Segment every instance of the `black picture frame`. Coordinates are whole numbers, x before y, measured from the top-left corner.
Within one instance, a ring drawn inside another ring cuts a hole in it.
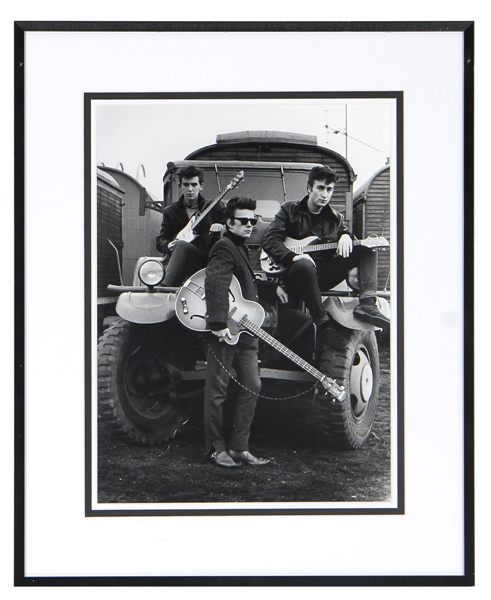
[[[250,586],[377,586],[470,586],[474,585],[474,491],[473,418],[474,414],[473,395],[474,340],[473,317],[473,203],[474,181],[473,125],[474,27],[473,22],[371,22],[320,23],[310,22],[295,23],[221,22],[145,22],[16,22],[15,27],[15,254],[15,291],[16,303],[15,326],[16,345],[15,350],[15,481],[15,586],[135,586],[201,586],[205,585]],[[25,242],[25,147],[25,36],[28,31],[59,32],[85,31],[98,32],[133,31],[138,32],[191,32],[195,31],[280,32],[304,31],[311,32],[395,32],[461,32],[464,40],[463,73],[464,113],[464,236],[464,327],[463,370],[466,383],[463,406],[464,414],[464,518],[465,530],[463,551],[465,557],[464,574],[460,576],[428,575],[413,576],[383,575],[359,576],[355,575],[289,576],[199,576],[99,577],[49,577],[26,576],[25,569],[25,439],[24,435],[26,418],[24,407],[25,389],[25,336],[24,304],[26,300],[24,284],[25,269],[24,254]]]

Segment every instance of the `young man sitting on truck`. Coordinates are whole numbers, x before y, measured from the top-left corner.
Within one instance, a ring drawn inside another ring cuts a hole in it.
[[[221,201],[210,211],[198,225],[196,229],[197,237],[192,241],[176,240],[176,236],[184,229],[193,215],[202,209],[206,202],[205,198],[201,195],[204,185],[204,175],[202,170],[194,166],[189,166],[182,169],[178,175],[180,196],[179,201],[164,208],[161,230],[156,239],[157,250],[168,257],[163,285],[172,287],[181,285],[193,273],[206,266],[207,258],[210,249],[214,242],[218,239],[224,223],[224,206]]]
[[[391,321],[377,308],[377,251],[360,245],[353,247],[353,237],[349,232],[343,216],[329,205],[338,176],[329,166],[313,167],[309,174],[307,188],[308,193],[302,200],[283,204],[266,232],[263,242],[263,249],[277,264],[287,267],[285,279],[288,292],[291,296],[303,299],[319,331],[330,321],[322,302],[321,290],[329,290],[345,280],[350,269],[358,266],[360,290],[360,301],[353,311],[354,316],[361,321],[382,328],[387,328]],[[288,237],[300,240],[310,236],[316,236],[323,242],[337,242],[337,249],[297,255],[282,242]]]

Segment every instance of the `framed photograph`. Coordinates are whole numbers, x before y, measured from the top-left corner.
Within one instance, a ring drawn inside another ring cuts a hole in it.
[[[17,307],[18,363],[27,367],[17,372],[16,469],[16,585],[422,585],[473,585],[472,356],[463,352],[472,338],[472,287],[463,285],[472,275],[472,129],[473,23],[108,23],[18,22],[16,26],[16,178]],[[225,439],[235,439],[244,391],[252,394],[239,363],[223,364],[213,352],[205,285],[206,258],[238,229],[225,207],[233,196],[254,199],[254,214],[243,243],[258,291],[259,320],[231,284],[228,328],[237,327],[237,340],[260,338],[256,356],[261,384],[252,420],[247,456],[240,468],[220,469],[218,437],[212,454],[204,431],[210,418],[210,388],[223,376],[229,384],[220,424]],[[313,263],[321,282],[325,261],[345,261],[339,239],[348,237],[355,270],[319,286],[327,325],[315,318],[315,306],[263,241],[288,215],[304,210],[314,236],[300,234],[292,215],[281,242],[288,253]],[[213,236],[213,227],[199,234],[198,223],[222,205],[224,214],[199,270],[188,254],[177,279],[171,277],[179,235],[167,231],[178,208],[193,224],[186,248]],[[234,534],[246,551],[239,567],[231,552],[217,563],[209,545]],[[325,209],[312,212],[317,168],[331,187]],[[188,207],[184,185],[194,177],[201,192]],[[380,318],[356,318],[367,299]],[[328,213],[328,227],[343,227],[330,237],[318,227]],[[364,560],[353,563],[352,547],[359,547]],[[210,376],[212,356],[220,366]]]
[[[312,95],[313,94],[218,94],[216,98],[202,97],[86,97],[93,135],[90,185],[91,248],[97,247],[97,262],[87,271],[87,313],[92,315],[93,349],[92,377],[87,389],[91,420],[87,438],[94,441],[91,466],[92,494],[87,514],[176,514],[258,514],[319,514],[349,511],[402,512],[402,440],[403,386],[397,391],[398,372],[403,366],[403,345],[395,323],[389,332],[351,320],[354,292],[344,283],[322,296],[334,319],[321,342],[308,312],[294,298],[285,303],[261,297],[265,310],[266,335],[259,353],[262,386],[249,442],[274,455],[268,468],[225,475],[212,466],[204,451],[202,402],[207,370],[204,346],[211,334],[195,328],[195,317],[175,308],[188,289],[161,291],[162,286],[141,289],[138,271],[163,260],[164,271],[174,264],[155,247],[162,223],[169,219],[164,209],[180,201],[179,173],[191,166],[203,170],[203,195],[226,202],[236,194],[255,198],[259,220],[246,244],[260,292],[282,283],[289,290],[285,269],[271,262],[262,249],[263,239],[281,205],[307,197],[308,177],[315,165],[328,165],[339,177],[329,205],[342,212],[347,227],[372,256],[377,249],[377,289],[381,306],[399,305],[393,312],[402,324],[402,308],[390,269],[397,259],[397,214],[402,215],[402,194],[398,195],[396,181],[402,179],[402,135],[397,145],[397,123],[402,124],[402,97],[397,94]],[[315,386],[318,369],[350,390],[349,403]],[[185,146],[185,136],[193,150],[168,162],[161,174],[160,155],[172,156],[174,140]],[[140,455],[150,468],[146,476],[121,472],[122,463],[132,464]],[[196,268],[182,271],[178,280],[163,279],[163,285],[181,286]],[[164,480],[153,464],[154,459],[174,465]],[[121,153],[125,145],[142,160],[132,166]],[[382,150],[355,137],[370,129],[372,142],[378,139]],[[112,429],[123,439],[117,451]],[[162,149],[163,130],[170,150]],[[233,382],[229,391],[231,407],[234,402]],[[122,160],[111,160],[112,147]],[[339,338],[338,324],[343,327],[344,341]],[[333,485],[337,473],[345,482]],[[402,259],[397,279],[402,283]],[[114,479],[114,459],[120,466]],[[399,359],[392,368],[391,355]],[[357,451],[364,446],[363,461]]]

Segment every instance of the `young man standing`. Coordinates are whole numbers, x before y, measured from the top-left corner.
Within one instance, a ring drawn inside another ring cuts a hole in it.
[[[222,202],[218,203],[199,224],[196,229],[197,237],[191,242],[174,239],[185,228],[192,216],[206,204],[206,200],[201,194],[203,189],[204,175],[202,170],[193,166],[182,168],[178,175],[180,195],[179,201],[164,208],[161,231],[156,240],[157,250],[169,258],[166,268],[163,286],[179,286],[192,274],[205,266],[209,250],[218,237],[222,229],[224,206]]]
[[[258,338],[243,333],[236,345],[230,345],[225,341],[232,338],[228,325],[229,301],[229,290],[233,274],[238,279],[244,299],[258,301],[255,278],[244,242],[250,236],[257,219],[254,213],[257,204],[253,199],[245,197],[232,197],[226,207],[226,232],[211,250],[206,270],[205,289],[207,312],[207,324],[211,331],[208,347],[204,405],[205,449],[211,456],[216,465],[223,467],[236,467],[241,463],[254,466],[268,465],[269,460],[257,458],[249,452],[249,436],[261,383],[259,375],[258,356]],[[232,434],[227,444],[223,432],[223,414],[232,363],[234,364],[241,387],[237,395]]]
[[[353,246],[353,238],[349,232],[343,216],[329,205],[338,176],[329,166],[313,167],[309,174],[307,189],[308,194],[301,201],[284,203],[266,232],[263,242],[263,250],[278,264],[288,268],[285,278],[288,292],[291,296],[303,299],[312,316],[314,322],[320,330],[330,321],[322,304],[321,290],[329,290],[342,282],[353,267],[359,267],[360,303],[355,307],[353,314],[358,320],[384,329],[390,325],[390,320],[376,307],[377,295],[377,251],[363,246]],[[337,249],[317,252],[310,254],[297,254],[287,248],[283,243],[286,237],[300,240],[310,236],[316,236],[323,242],[337,242]]]

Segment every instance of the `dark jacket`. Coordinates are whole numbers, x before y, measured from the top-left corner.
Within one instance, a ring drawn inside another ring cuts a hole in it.
[[[156,237],[156,244],[157,250],[163,254],[171,254],[168,250],[168,245],[187,224],[189,220],[186,209],[183,196],[181,196],[177,202],[164,208],[160,234]],[[214,242],[218,239],[219,234],[209,234],[210,225],[217,222],[224,223],[224,205],[220,201],[206,216],[198,225],[196,231],[198,236],[192,243],[198,247],[203,253],[206,256]],[[198,199],[198,210],[201,210],[207,201],[200,195]]]
[[[243,297],[249,300],[258,301],[257,289],[254,274],[243,239],[227,231],[220,240],[215,243],[210,252],[206,270],[205,287],[205,293],[207,308],[207,323],[209,328],[216,331],[227,327],[229,307],[229,298],[228,291],[234,274],[237,278],[241,287]]]
[[[287,267],[291,266],[295,253],[285,247],[283,242],[286,237],[297,239],[303,239],[312,235],[312,224],[307,204],[308,196],[305,196],[302,200],[283,204],[265,234],[262,247],[265,252],[277,263]],[[351,235],[344,220],[344,216],[327,204],[321,211],[322,219],[322,242],[337,242],[344,233]]]

